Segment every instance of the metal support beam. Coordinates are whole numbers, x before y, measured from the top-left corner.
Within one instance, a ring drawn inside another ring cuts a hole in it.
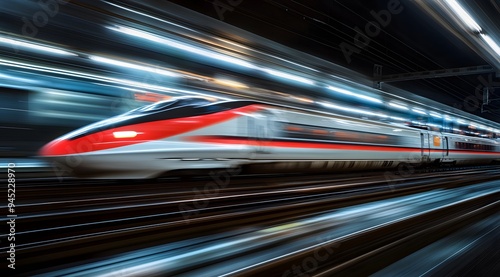
[[[373,84],[374,88],[382,90],[382,82],[376,80],[380,80],[382,77],[382,72],[383,66],[378,64],[374,64],[374,70],[373,68],[374,74],[373,73],[374,80],[375,80]]]
[[[487,87],[483,88],[483,105],[487,105],[491,102],[500,100],[500,98],[498,98],[490,99],[489,96],[490,89],[499,88],[500,88],[500,86],[490,86],[492,87]]]
[[[494,89],[495,87],[494,86],[490,87],[487,87],[483,88],[483,102],[481,106],[481,113],[489,112],[491,111],[485,110],[485,107],[489,105],[491,102],[500,100],[500,98],[498,98],[490,99],[489,96],[490,89]]]
[[[479,74],[495,72],[497,71],[491,66],[487,65],[482,66],[465,67],[457,68],[447,69],[427,71],[415,72],[382,76],[381,74],[379,77],[377,73],[381,72],[381,69],[375,67],[374,77],[376,82],[385,82],[383,83],[414,80],[432,78],[436,78],[458,76]]]

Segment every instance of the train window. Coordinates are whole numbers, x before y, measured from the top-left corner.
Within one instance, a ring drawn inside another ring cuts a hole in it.
[[[226,107],[222,106],[218,104],[213,104],[211,105],[205,105],[197,107],[197,110],[202,110],[204,114],[205,113],[213,113],[223,111],[229,109]]]
[[[287,125],[289,126],[286,126],[285,130],[291,132],[298,132],[303,130],[303,128],[291,125]]]
[[[379,134],[376,133],[360,132],[338,129],[330,128],[323,128],[316,126],[297,124],[291,124],[287,123],[283,129],[285,132],[285,136],[290,138],[307,139],[333,141],[339,141],[363,143],[388,144],[396,145],[400,143],[399,138],[396,136]]]
[[[206,105],[214,102],[204,98],[198,97],[183,97],[181,98],[176,98],[172,100],[158,102],[156,103],[141,107],[131,112],[138,113],[145,113],[153,111],[158,111],[187,106],[195,106]]]
[[[458,149],[480,150],[491,151],[492,151],[496,148],[495,147],[491,145],[487,145],[470,143],[459,142],[455,142],[455,147]]]
[[[312,132],[313,134],[318,135],[327,135],[330,133],[326,130],[322,129],[313,129]]]
[[[489,151],[493,151],[494,149],[495,148],[491,145],[483,145],[483,150]]]

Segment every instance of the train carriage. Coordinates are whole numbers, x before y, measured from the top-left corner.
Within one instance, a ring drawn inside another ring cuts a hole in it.
[[[463,164],[486,163],[500,158],[500,150],[497,141],[418,129],[408,127],[352,118],[318,111],[313,111],[252,101],[239,100],[215,102],[200,98],[181,98],[168,101],[158,102],[82,128],[55,140],[44,147],[40,152],[41,156],[52,161],[56,166],[66,168],[76,176],[92,178],[153,178],[170,171],[179,170],[225,168],[264,163],[270,170],[287,169],[296,171],[301,169],[340,170],[356,170],[372,168],[390,168],[409,163],[419,165],[449,163]]]

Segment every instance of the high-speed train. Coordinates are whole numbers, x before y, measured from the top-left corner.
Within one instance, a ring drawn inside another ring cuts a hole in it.
[[[326,171],[377,168],[393,168],[403,164],[473,164],[488,163],[500,160],[500,144],[498,140],[445,133],[358,119],[337,115],[253,101],[238,100],[214,102],[203,98],[186,97],[151,104],[79,129],[50,142],[40,150],[40,155],[49,160],[58,168],[64,168],[73,175],[86,178],[106,178],[121,179],[154,178],[171,171],[230,168],[245,165],[264,165],[268,168],[279,170],[317,169]]]

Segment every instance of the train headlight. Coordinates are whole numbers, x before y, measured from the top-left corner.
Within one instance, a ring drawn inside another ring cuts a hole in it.
[[[116,131],[118,132],[113,132],[113,136],[118,139],[121,138],[133,138],[137,136],[138,134],[137,132],[133,131]]]

